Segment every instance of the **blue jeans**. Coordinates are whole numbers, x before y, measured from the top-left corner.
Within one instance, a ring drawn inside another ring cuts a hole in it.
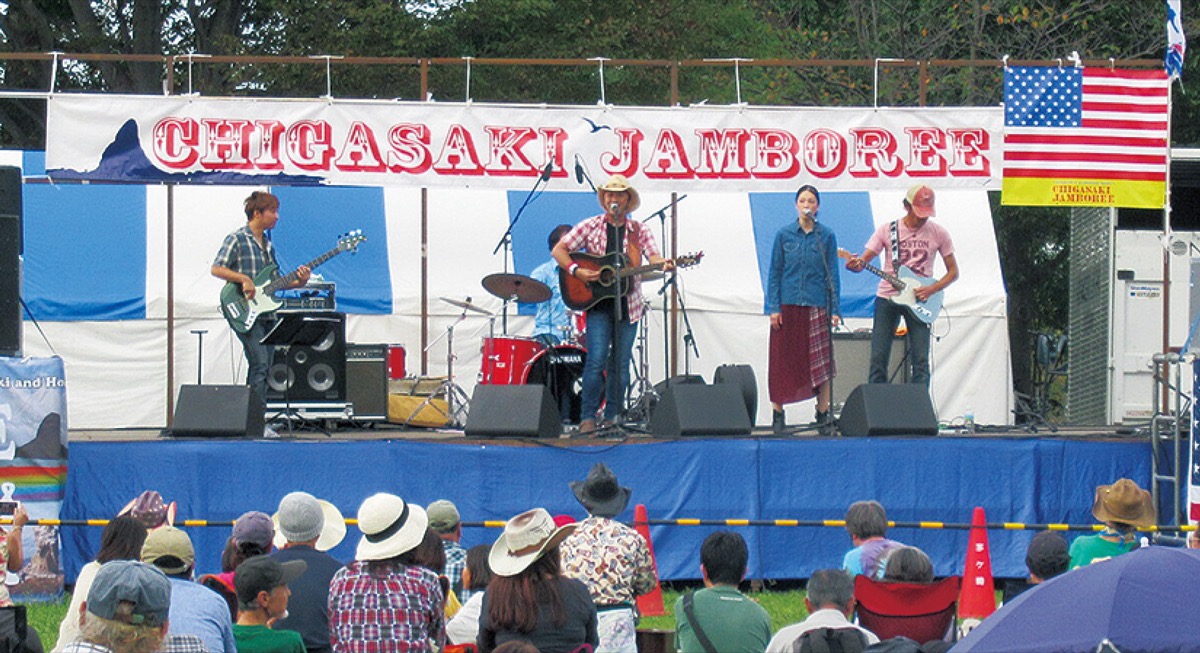
[[[904,319],[907,329],[906,341],[908,354],[911,365],[910,383],[921,384],[928,387],[930,380],[929,350],[930,346],[930,326],[919,319],[906,307],[881,297],[876,297],[874,304],[874,317],[872,335],[869,374],[868,383],[887,383],[892,342],[900,319]]]
[[[275,350],[274,345],[264,345],[260,342],[267,334],[274,323],[270,320],[259,318],[248,332],[236,334],[242,344],[248,363],[246,384],[256,391],[261,399],[266,403],[268,386],[267,381],[269,369]]]
[[[607,398],[604,413],[605,419],[616,420],[623,411],[625,391],[629,382],[632,348],[637,332],[637,325],[629,323],[628,319],[614,320],[611,312],[593,310],[586,313],[587,329],[586,337],[587,357],[583,372],[580,420],[594,419],[603,396]],[[602,375],[607,371],[607,379]]]

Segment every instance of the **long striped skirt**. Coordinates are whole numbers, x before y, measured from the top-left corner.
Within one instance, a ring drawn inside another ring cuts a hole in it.
[[[824,308],[807,306],[783,305],[782,311],[783,324],[779,330],[770,329],[768,387],[770,402],[782,405],[799,402],[815,397],[819,386],[828,381],[836,374],[832,353],[829,331],[829,316]]]

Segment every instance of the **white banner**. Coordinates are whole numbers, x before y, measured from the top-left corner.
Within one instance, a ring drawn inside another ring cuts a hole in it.
[[[137,96],[57,95],[48,100],[47,175],[56,180],[82,179],[147,183],[401,185],[501,188],[526,187],[550,167],[549,177],[566,180],[582,171],[599,183],[610,174],[625,174],[639,189],[694,191],[790,190],[806,182],[827,190],[873,190],[905,188],[918,179],[938,188],[998,189],[1001,172],[1002,108],[824,108],[718,107],[630,108],[595,106],[548,106]]]

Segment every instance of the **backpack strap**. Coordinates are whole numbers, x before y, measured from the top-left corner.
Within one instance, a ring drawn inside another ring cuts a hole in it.
[[[703,630],[696,618],[693,605],[694,592],[689,592],[682,598],[682,607],[690,625],[700,644],[706,653],[717,653],[716,648]]]
[[[861,653],[868,645],[868,641],[865,635],[859,630],[855,628],[831,628],[825,627],[806,632],[793,642],[792,653]]]

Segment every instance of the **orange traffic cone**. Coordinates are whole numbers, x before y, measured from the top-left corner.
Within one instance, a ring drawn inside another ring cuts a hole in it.
[[[963,574],[961,591],[958,610],[960,619],[982,619],[992,614],[996,608],[994,580],[992,574],[985,511],[981,506],[974,509],[967,554]]]
[[[638,613],[642,616],[663,616],[667,614],[664,608],[661,588],[657,583],[651,592],[637,597]],[[657,567],[652,540],[650,534],[646,507],[642,504],[635,504],[634,523],[635,529],[645,540],[648,546],[652,562],[654,566],[657,579]]]

